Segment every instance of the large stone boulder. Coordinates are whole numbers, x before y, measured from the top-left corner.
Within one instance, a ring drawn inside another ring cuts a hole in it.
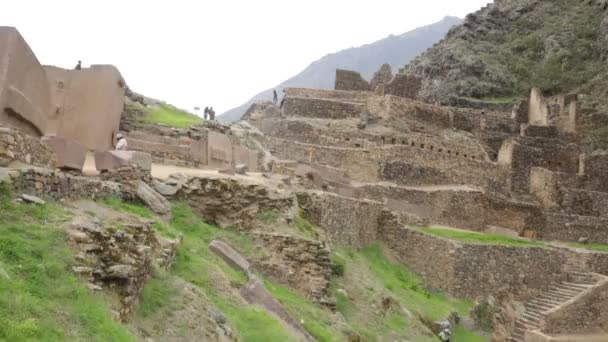
[[[96,169],[99,171],[105,171],[118,169],[122,167],[135,165],[145,171],[151,171],[152,158],[150,154],[148,153],[136,151],[106,151],[104,152],[96,152],[95,157]]]
[[[163,215],[170,214],[171,210],[170,203],[161,195],[143,181],[139,181],[137,187],[136,193],[139,199],[140,199],[153,211],[158,214]]]
[[[304,328],[303,326],[286,311],[279,301],[274,298],[266,289],[262,281],[257,276],[251,276],[250,280],[240,289],[240,294],[245,300],[251,304],[258,305],[262,307],[269,312],[284,322],[290,327],[292,331],[298,334],[307,341],[316,341]]]
[[[155,190],[159,193],[164,196],[174,196],[188,181],[188,176],[182,173],[175,173],[170,175],[167,179],[163,181],[153,180],[152,184]]]
[[[45,145],[55,154],[56,160],[56,167],[63,169],[65,169],[81,171],[85,162],[87,150],[77,141],[56,136],[43,136],[41,142]]]
[[[237,252],[233,249],[227,244],[221,241],[217,240],[213,240],[209,245],[209,249],[215,254],[221,258],[229,265],[234,269],[248,274],[250,266],[249,262]]]

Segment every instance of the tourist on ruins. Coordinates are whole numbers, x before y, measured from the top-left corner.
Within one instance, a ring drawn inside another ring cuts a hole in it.
[[[75,70],[80,70],[82,69],[81,62],[80,60],[79,60],[75,68]]]
[[[450,342],[451,340],[451,333],[449,329],[448,328],[444,328],[439,334],[439,337],[442,342]]]
[[[215,119],[215,112],[213,108],[214,107],[210,107],[209,112],[209,117],[210,121],[214,121]]]
[[[276,105],[278,100],[278,95],[276,91],[277,90],[273,90],[273,104]]]
[[[204,113],[204,119],[207,120],[208,118],[209,113],[210,109],[208,106],[206,108],[205,106]]]
[[[116,136],[116,141],[115,150],[127,151],[127,142],[126,138],[122,133],[118,133]]]

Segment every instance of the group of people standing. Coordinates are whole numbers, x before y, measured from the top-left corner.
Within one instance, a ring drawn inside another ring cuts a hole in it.
[[[207,120],[214,121],[215,119],[215,112],[213,108],[214,107],[205,107],[204,112],[204,119]]]

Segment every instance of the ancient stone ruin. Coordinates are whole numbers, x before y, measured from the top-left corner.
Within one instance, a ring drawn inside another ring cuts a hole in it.
[[[259,306],[307,341],[316,339],[268,292],[258,274],[285,286],[327,310],[336,310],[336,301],[331,291],[331,249],[340,246],[357,249],[378,243],[387,248],[397,262],[407,265],[433,291],[440,291],[454,298],[476,300],[477,325],[490,326],[494,341],[604,341],[608,333],[608,253],[585,248],[587,244],[608,244],[608,184],[607,180],[608,152],[593,149],[584,135],[597,125],[592,116],[580,114],[577,94],[546,97],[535,87],[509,111],[491,106],[448,106],[416,100],[423,86],[419,78],[400,72],[394,75],[389,65],[383,65],[370,82],[354,71],[336,70],[335,90],[288,88],[283,108],[270,103],[254,104],[239,123],[229,126],[211,122],[184,129],[138,121],[139,112],[125,103],[146,101],[129,89],[117,68],[99,64],[80,70],[66,70],[41,64],[15,28],[0,27],[0,183],[6,182],[19,192],[59,201],[114,197],[146,204],[160,221],[171,221],[172,203],[185,203],[208,224],[249,236],[264,253],[249,257],[221,241],[212,241],[208,248],[229,266],[246,275],[248,281],[237,290],[245,303]],[[155,233],[154,222],[125,217],[118,226],[103,223],[85,211],[69,224],[68,236],[80,263],[72,269],[95,291],[108,291],[119,297],[118,319],[128,322],[153,268],[168,269],[174,261],[181,239],[163,239]],[[498,235],[514,239],[514,244],[494,244],[437,236],[427,230],[439,226],[455,231]],[[118,132],[128,133],[130,151],[114,151],[113,140]],[[289,230],[297,219],[304,219],[320,229],[301,233]],[[82,173],[87,152],[93,152],[96,173]]]

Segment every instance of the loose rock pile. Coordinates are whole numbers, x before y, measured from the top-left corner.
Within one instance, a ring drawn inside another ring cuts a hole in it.
[[[93,290],[106,290],[116,293],[120,299],[120,306],[117,313],[118,318],[122,321],[127,321],[136,303],[146,281],[149,277],[154,266],[168,268],[172,263],[175,257],[175,253],[180,241],[164,239],[155,235],[151,222],[134,221],[119,225],[102,224],[98,219],[84,216],[78,216],[71,222],[68,232],[69,239],[73,246],[78,252],[76,258],[78,265],[73,267],[73,271],[89,281],[88,287]]]

